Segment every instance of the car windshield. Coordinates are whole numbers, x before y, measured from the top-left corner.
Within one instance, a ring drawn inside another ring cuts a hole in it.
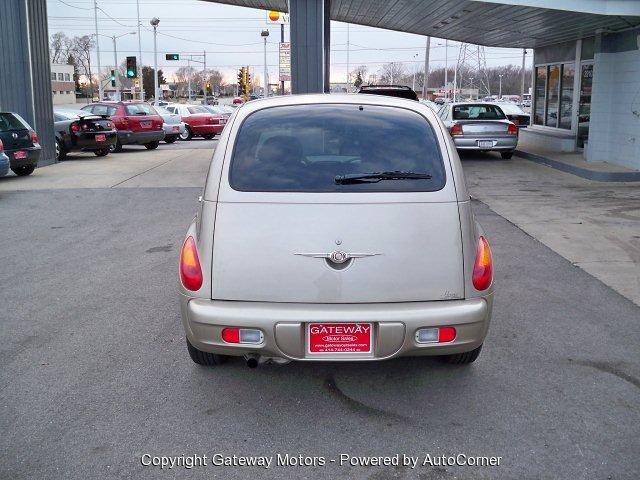
[[[244,121],[236,138],[231,162],[229,179],[232,188],[240,191],[339,192],[404,191],[436,191],[444,187],[446,179],[443,162],[437,139],[429,122],[419,114],[403,108],[379,106],[335,105],[316,105],[284,106],[260,110],[252,114]],[[375,182],[336,182],[338,176],[393,172],[407,178]],[[421,174],[412,176],[401,175],[406,172]]]
[[[497,105],[483,104],[463,104],[453,106],[453,120],[460,120],[471,119],[474,120],[502,120],[506,118],[501,109]]]
[[[127,115],[157,115],[156,110],[151,105],[144,103],[139,103],[137,104],[129,104],[125,106],[125,110]]]
[[[171,112],[165,108],[160,106],[155,106],[155,110],[156,110],[158,114],[163,115],[172,115],[172,112]]]
[[[189,106],[188,109],[189,113],[193,114],[208,113],[209,113],[207,109],[205,107],[201,106]]]
[[[8,131],[17,130],[21,130],[29,127],[24,123],[20,117],[15,114],[9,113],[0,113],[0,131],[4,132]]]

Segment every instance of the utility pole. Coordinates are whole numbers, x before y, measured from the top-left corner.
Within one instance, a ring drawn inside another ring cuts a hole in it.
[[[142,67],[141,44],[141,34],[140,9],[139,0],[135,0],[137,1],[137,16],[138,38],[138,79],[140,91],[140,100],[144,101],[144,91],[142,81],[142,71],[143,65]]]
[[[502,80],[503,74],[499,74],[499,94],[498,99],[501,99],[502,97]]]
[[[114,66],[116,89],[115,98],[116,102],[121,100],[120,95],[120,88],[119,75],[117,57],[116,37],[115,35],[111,38],[113,39],[114,55]]]
[[[97,63],[98,67],[97,78],[98,83],[99,97],[98,101],[102,101],[103,97],[103,90],[102,83],[100,78],[101,68],[100,54],[99,39],[98,27],[97,12],[97,0],[94,0],[94,10],[95,32],[96,37],[97,59]]]
[[[525,80],[525,65],[526,53],[527,55],[526,49],[523,49],[522,63],[521,80],[521,88],[520,103],[522,104],[524,98]]]
[[[281,43],[284,43],[285,39],[285,29],[284,24],[285,23],[281,24]],[[280,84],[281,95],[283,95],[285,94],[285,90],[284,81],[281,81]]]
[[[203,91],[204,93],[203,104],[207,106],[207,85],[208,81],[207,77],[206,60],[206,51],[204,51],[203,54],[203,61],[204,87]]]
[[[153,28],[154,32],[154,102],[158,103],[158,81],[157,58],[157,27],[160,21],[156,16],[150,22]]]
[[[350,25],[348,22],[347,27],[347,52],[346,56],[347,72],[347,88],[350,88],[350,57],[349,59],[350,51],[350,42],[349,38],[350,30]]]
[[[267,39],[269,35],[269,30],[264,30],[260,33],[264,40],[264,73],[263,71],[264,79],[263,83],[264,85],[264,89],[263,94],[265,98],[268,97],[268,82],[267,59]]]
[[[444,81],[445,85],[445,99],[448,99],[448,40],[445,40],[445,77]],[[455,85],[454,87],[454,99],[455,97]]]
[[[191,62],[190,57],[188,60],[188,102],[191,103],[191,68],[190,64]]]
[[[430,42],[430,36],[428,36],[426,41],[425,58],[423,85],[422,97],[426,100],[428,95],[428,91],[429,69],[429,64]]]

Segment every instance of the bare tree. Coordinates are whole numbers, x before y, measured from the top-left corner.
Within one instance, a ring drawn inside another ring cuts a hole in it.
[[[351,75],[352,78],[356,78],[360,77],[363,83],[366,82],[368,70],[368,67],[365,65],[361,65],[352,70]]]
[[[406,76],[406,68],[403,63],[397,62],[392,62],[383,65],[380,70],[378,76],[378,82],[382,84],[396,84],[405,83],[402,77]]]
[[[67,63],[70,56],[73,44],[72,40],[63,32],[57,32],[51,35],[50,44],[50,57],[51,63],[58,64]]]
[[[91,52],[95,45],[94,39],[88,35],[78,36],[73,38],[72,43],[71,51],[79,68],[89,83],[91,94],[93,97],[93,77],[91,67]]]

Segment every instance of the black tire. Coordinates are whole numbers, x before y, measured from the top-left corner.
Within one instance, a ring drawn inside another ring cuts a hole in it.
[[[104,148],[102,149],[93,151],[93,152],[96,156],[101,157],[108,155],[110,153],[110,149],[108,148]]]
[[[204,352],[199,350],[192,345],[187,338],[186,341],[189,355],[193,362],[199,365],[210,366],[220,365],[226,361],[226,357],[222,355],[213,354],[208,352]]]
[[[207,134],[203,135],[203,137],[205,140],[210,140],[214,138],[215,136],[215,134]]]
[[[63,161],[67,157],[67,152],[62,144],[59,140],[56,140],[56,146],[55,144],[56,152],[56,161],[61,162],[59,161]]]
[[[188,141],[192,139],[193,137],[193,133],[189,126],[186,126],[185,131],[184,133],[179,135],[179,138],[184,141]]]
[[[473,350],[461,353],[442,356],[441,358],[443,362],[450,364],[458,365],[469,364],[475,361],[478,357],[482,349],[482,345]]]
[[[501,152],[501,155],[502,159],[511,159],[513,155],[513,152]]]
[[[172,135],[170,136],[166,136],[164,139],[165,143],[170,144],[174,143],[178,138],[178,136]]]
[[[109,148],[111,152],[118,153],[122,151],[123,147],[119,139],[117,139],[115,145],[111,145]]]
[[[143,145],[149,150],[153,150],[157,148],[158,148],[160,142],[158,141],[153,141],[155,142],[150,142]]]
[[[27,176],[33,173],[36,167],[35,165],[26,165],[28,166],[16,167],[12,167],[11,170],[18,176]]]

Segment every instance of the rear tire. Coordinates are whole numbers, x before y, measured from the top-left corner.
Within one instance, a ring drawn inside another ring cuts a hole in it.
[[[513,155],[513,152],[501,152],[501,155],[502,159],[511,159]]]
[[[460,365],[469,364],[474,362],[478,357],[482,349],[482,345],[481,345],[475,349],[468,352],[459,353],[457,354],[445,355],[441,357],[442,361],[449,364]]]
[[[153,141],[155,142],[150,142],[143,145],[149,150],[153,150],[156,149],[159,145],[160,142],[158,141]]]
[[[10,169],[18,176],[27,176],[33,173],[36,167],[35,165],[26,165],[28,166],[16,167]]]
[[[215,134],[207,134],[203,135],[203,137],[205,140],[210,140],[214,138],[215,136]]]
[[[95,153],[93,154],[99,157],[103,157],[109,154],[110,153],[110,149],[108,148],[102,148],[104,149],[96,150],[92,153]]]
[[[213,354],[208,352],[204,352],[199,350],[192,345],[187,338],[186,341],[189,355],[193,362],[199,365],[210,366],[220,365],[226,361],[226,357],[222,355]]]
[[[189,126],[186,126],[185,131],[179,135],[179,138],[184,141],[188,141],[192,139],[193,137],[193,133]]]
[[[56,140],[56,161],[61,162],[59,161],[63,161],[66,157],[67,153],[62,144],[59,140]]]
[[[118,153],[122,151],[123,147],[119,139],[117,139],[115,145],[111,145],[109,148],[111,152]]]
[[[178,138],[178,136],[172,135],[170,136],[166,136],[164,139],[165,143],[170,144],[174,143]]]

